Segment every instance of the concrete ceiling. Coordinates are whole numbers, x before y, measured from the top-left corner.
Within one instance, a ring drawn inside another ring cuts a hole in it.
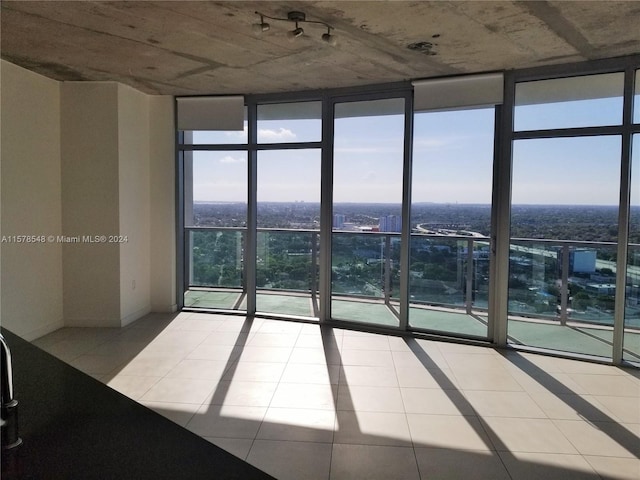
[[[640,53],[640,2],[592,1],[283,1],[1,1],[1,58],[57,80],[115,80],[151,94],[181,95],[279,92],[349,86],[572,62]],[[339,42],[334,48],[320,40],[326,28],[304,23],[305,35],[290,42],[286,34],[294,25],[267,19],[272,28],[257,38],[250,27],[260,20],[255,11],[282,18],[291,10],[303,11],[309,19],[330,23]],[[423,50],[411,50],[408,45],[423,42]]]

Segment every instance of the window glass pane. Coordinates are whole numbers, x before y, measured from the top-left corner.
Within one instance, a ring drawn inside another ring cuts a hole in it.
[[[257,131],[258,143],[281,143],[312,142],[321,141],[322,129],[321,119],[322,113],[322,103],[318,102],[305,102],[259,105],[257,109]]]
[[[294,150],[271,150],[258,152],[257,223],[259,228],[320,229],[320,171],[321,153],[320,149],[296,149]]]
[[[344,221],[338,216],[338,223],[348,228],[375,230],[379,228],[381,218],[401,215],[404,138],[404,99],[386,99],[363,102],[342,103],[335,105],[334,161],[333,193],[334,207],[334,215],[344,215]]]
[[[184,144],[191,144],[198,145],[209,144],[207,145],[247,144],[248,138],[247,134],[248,130],[247,117],[247,110],[245,106],[244,123],[244,127],[242,131],[184,131]]]
[[[458,231],[471,231],[485,235],[490,235],[491,219],[492,181],[494,134],[494,108],[460,111],[421,113],[414,115],[414,128],[412,182],[412,199],[411,220],[412,228],[435,232],[440,228],[450,233]]]
[[[247,153],[243,151],[220,152],[216,151],[196,151],[194,152],[185,152],[185,225],[192,226],[240,227],[246,226],[247,204]]]
[[[593,137],[536,139],[514,141],[513,154],[512,201],[511,233],[513,237],[595,241],[617,241],[621,141],[619,136],[601,136]]]
[[[199,287],[233,287],[240,288],[243,284],[242,276],[243,242],[244,232],[228,230],[208,230],[204,231],[189,231],[189,251],[191,258],[189,285]],[[224,296],[225,300],[230,300],[228,296]],[[232,303],[225,308],[232,308]],[[216,300],[222,300],[221,296]]]
[[[633,144],[631,191],[631,204],[629,230],[629,239],[627,263],[627,279],[625,309],[624,352],[623,357],[628,360],[640,363],[640,135],[634,135]]]
[[[616,284],[616,258],[618,234],[618,213],[621,143],[620,136],[599,136],[524,140],[514,141],[513,156],[511,239],[509,265],[508,336],[511,343],[611,358]]]
[[[332,272],[332,317],[337,319],[397,326],[399,283],[400,233],[402,226],[401,214],[404,144],[404,98],[335,104],[333,201]]]
[[[632,172],[630,188],[630,204],[631,206],[629,228],[629,243],[640,245],[640,134],[633,135],[632,160]]]
[[[634,109],[633,107],[634,112],[633,123],[640,123],[640,70],[637,69],[635,79],[635,88],[634,105]]]
[[[317,310],[313,308],[318,285],[318,266],[320,215],[320,171],[321,149],[259,150],[257,162],[257,224],[259,230],[257,234],[256,281],[258,291],[256,299],[257,311],[309,317],[317,316]]]
[[[319,232],[315,231],[285,230],[258,231],[257,242],[256,285],[258,290],[257,301],[257,310],[263,312],[276,313],[309,317],[317,316],[314,306],[315,300],[312,296],[317,294],[319,275],[318,263],[319,241]]]
[[[472,308],[487,309],[490,247],[487,236],[490,236],[494,137],[494,108],[484,109],[415,113],[414,120],[411,225],[412,229],[411,242],[409,290],[410,298],[409,321],[410,327],[457,334],[487,336],[487,320],[476,313],[470,315]]]
[[[622,124],[624,73],[614,73],[517,83],[516,87],[514,129],[517,131],[528,130],[617,125]]]

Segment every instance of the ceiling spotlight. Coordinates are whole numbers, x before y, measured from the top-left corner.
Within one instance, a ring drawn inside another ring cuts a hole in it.
[[[332,46],[336,45],[337,41],[335,36],[331,34],[332,26],[322,21],[316,20],[307,20],[305,12],[295,11],[288,12],[286,18],[274,17],[256,11],[255,14],[260,16],[260,22],[258,23],[252,24],[252,30],[258,35],[266,31],[270,30],[270,25],[264,21],[265,18],[278,21],[295,23],[295,28],[287,32],[287,38],[291,41],[305,34],[304,29],[298,25],[300,23],[314,24],[327,28],[327,32],[320,37],[324,42]]]
[[[293,30],[288,32],[287,35],[290,40],[292,40],[303,35],[304,34],[304,30],[298,26],[298,24],[296,21],[296,28]]]
[[[252,24],[252,29],[255,34],[261,34],[261,33],[269,30],[270,29],[270,25],[268,23],[264,22],[264,16],[260,14],[260,23],[258,23]]]
[[[337,40],[335,36],[331,35],[331,27],[328,27],[328,32],[322,35],[322,40],[332,46],[336,46],[337,42]]]

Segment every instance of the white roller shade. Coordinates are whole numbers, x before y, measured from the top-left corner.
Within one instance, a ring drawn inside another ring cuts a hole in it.
[[[244,96],[216,96],[214,97],[181,97],[177,98],[177,116],[178,130],[206,130],[210,131],[221,130],[233,131],[238,130],[243,130],[244,122]]]
[[[518,83],[516,86],[515,105],[527,105],[607,98],[623,97],[624,81],[624,72],[612,73],[543,80]]]
[[[469,107],[491,106],[503,103],[503,74],[498,72],[493,74],[473,75],[413,81],[414,93],[414,111],[455,109]]]
[[[405,102],[404,98],[391,98],[387,99],[338,103],[335,107],[335,119],[359,117],[366,117],[388,115],[403,115],[405,110]]]

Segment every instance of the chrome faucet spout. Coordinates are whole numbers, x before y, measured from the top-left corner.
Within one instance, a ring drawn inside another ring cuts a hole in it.
[[[1,425],[1,437],[2,449],[8,449],[19,446],[22,442],[18,434],[18,418],[17,411],[18,401],[14,398],[13,381],[12,361],[10,349],[1,333],[0,334],[0,347],[1,351],[0,356],[1,365],[0,372],[0,397]]]
[[[12,361],[10,349],[1,333],[0,334],[1,356],[2,367],[0,372],[1,394],[2,406],[14,400],[13,395],[13,382]]]

